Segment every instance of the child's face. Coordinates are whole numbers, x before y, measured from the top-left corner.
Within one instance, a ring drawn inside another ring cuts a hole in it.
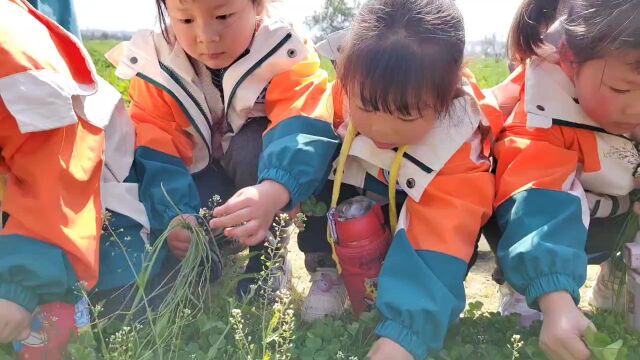
[[[628,134],[640,125],[640,70],[633,64],[640,60],[640,51],[636,51],[612,56],[601,59],[592,60],[575,67],[574,75],[573,77],[579,102],[585,113],[607,131],[616,134]]]
[[[379,148],[387,149],[405,145],[410,145],[418,143],[432,128],[437,116],[431,108],[427,108],[422,111],[422,115],[417,114],[409,116],[394,115],[383,112],[375,112],[364,108],[358,99],[356,100],[351,97],[348,102],[350,108],[348,108],[350,120],[358,132],[372,139]]]
[[[180,45],[190,56],[213,69],[221,69],[229,66],[248,48],[255,32],[257,18],[262,12],[262,5],[257,5],[251,0],[166,0],[167,10],[173,30]]]

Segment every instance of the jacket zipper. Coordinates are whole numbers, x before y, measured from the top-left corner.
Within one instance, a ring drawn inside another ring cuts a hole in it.
[[[234,98],[240,85],[254,72],[271,57],[287,43],[292,37],[292,33],[287,33],[275,46],[253,65],[244,73],[236,83],[233,88],[227,100],[227,104],[231,105]],[[222,104],[225,108],[224,111],[225,115],[224,119],[229,126],[228,119],[229,106],[226,106],[226,104]],[[224,76],[223,74],[223,80],[227,73],[226,71]],[[231,125],[229,128],[233,132]]]
[[[182,81],[176,73],[171,68],[164,64],[160,62],[160,67],[187,95],[192,102],[206,121],[210,131],[210,132],[213,137],[213,127],[212,122],[209,115],[205,111],[202,105],[195,97],[192,93]],[[212,149],[208,142],[195,122],[194,127],[198,128],[198,132],[201,137],[205,143],[208,153],[209,157],[208,162],[208,166],[212,161]]]
[[[227,101],[230,106],[235,96],[240,85],[254,72],[288,42],[292,37],[292,33],[287,33],[275,46],[245,72],[236,83],[233,88]],[[161,69],[184,91],[201,114],[207,121],[212,136],[213,138],[213,125],[210,118],[204,110],[204,108],[191,92],[185,85],[174,71],[164,63],[160,63]],[[195,123],[192,125],[197,128],[200,136],[207,147],[209,158],[207,166],[211,165],[213,162],[213,157],[212,150],[204,136]],[[224,120],[229,126],[228,117],[229,108],[223,103],[225,116]],[[226,71],[223,77],[223,82],[226,75]],[[229,128],[233,132],[231,125]]]

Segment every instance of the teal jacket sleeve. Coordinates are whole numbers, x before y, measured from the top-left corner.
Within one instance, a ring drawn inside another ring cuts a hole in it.
[[[482,226],[491,215],[494,196],[494,180],[489,171],[489,161],[477,161],[470,155],[479,148],[469,143],[464,145],[447,163],[425,189],[419,202],[411,198],[407,199],[400,217],[399,226],[383,265],[378,281],[378,291],[377,306],[384,319],[378,326],[376,333],[399,344],[413,355],[416,360],[421,360],[441,349],[450,326],[456,322],[465,305],[464,279]]]
[[[468,265],[461,259],[441,253],[430,251],[416,251],[409,242],[405,230],[398,231],[385,260],[378,282],[378,294],[376,305],[384,319],[376,329],[376,334],[394,341],[411,353],[416,360],[425,359],[428,354],[442,348],[448,329],[456,320],[465,307],[465,295],[463,283]]]
[[[259,160],[258,181],[271,180],[278,182],[288,189],[290,194],[290,206],[293,207],[313,194],[326,181],[331,163],[339,144],[339,140],[330,123],[303,116],[295,116],[281,122],[267,132],[263,140],[263,151]]]
[[[38,305],[53,302],[60,302],[75,303],[79,299],[77,289],[78,280],[75,273],[63,250],[50,244],[20,235],[0,235],[0,298],[16,303],[25,308],[28,312],[33,312]]]
[[[181,159],[165,153],[144,146],[136,149],[132,173],[127,180],[138,182],[139,186],[139,199],[144,204],[150,223],[152,233],[157,236],[166,230],[172,219],[181,214],[198,214],[200,207],[200,200],[196,186],[191,175]]]
[[[537,299],[546,294],[559,291],[567,291],[578,305],[580,298],[579,290],[586,280],[587,258],[585,247],[587,235],[587,227],[583,220],[583,207],[580,198],[568,192],[540,189],[530,189],[516,194],[499,206],[496,210],[496,215],[503,234],[498,247],[498,259],[508,282],[515,290],[525,295],[530,308],[538,309]]]

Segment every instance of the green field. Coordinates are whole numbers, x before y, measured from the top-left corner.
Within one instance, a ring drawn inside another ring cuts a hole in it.
[[[99,74],[118,89],[124,96],[128,102],[128,82],[117,78],[114,73],[114,67],[107,61],[103,55],[119,43],[113,40],[89,40],[84,42],[93,60]],[[505,60],[483,59],[469,59],[468,66],[475,75],[480,87],[484,88],[494,86],[507,77],[508,71]],[[326,69],[329,73],[330,80],[335,80],[335,71],[330,62],[326,59],[322,59],[322,67]]]
[[[502,59],[497,60],[495,59],[471,59],[468,63],[468,67],[474,74],[478,83],[481,88],[486,88],[494,86],[503,81],[509,74],[506,60]]]
[[[117,45],[120,42],[113,40],[91,40],[85,41],[85,45],[94,62],[98,74],[115,87],[123,96],[126,102],[130,101],[128,92],[129,86],[129,82],[118,78],[115,74],[115,67],[105,58],[104,54]]]

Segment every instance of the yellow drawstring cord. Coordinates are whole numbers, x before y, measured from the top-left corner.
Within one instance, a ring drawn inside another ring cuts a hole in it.
[[[336,171],[334,178],[333,188],[330,209],[335,209],[339,198],[340,189],[344,174],[344,170],[349,153],[350,150],[357,133],[354,127],[349,122],[347,133],[343,142],[339,156]],[[342,273],[342,269],[335,249],[335,243],[329,223],[327,230],[327,239],[330,244],[332,251],[332,257],[336,264],[338,273]]]
[[[349,123],[347,132],[339,155],[338,162],[334,179],[331,203],[330,209],[334,209],[337,205],[340,193],[341,185],[344,175],[344,171],[346,163],[351,147],[356,136],[357,132],[351,123]],[[407,147],[406,145],[399,148],[392,164],[389,181],[389,214],[392,234],[395,233],[398,219],[396,205],[396,197],[397,181],[403,156],[406,151]],[[330,227],[327,230],[327,238],[332,250],[332,257],[335,261],[338,272],[342,274],[342,270],[335,248],[335,244]]]
[[[390,229],[392,234],[396,234],[395,233],[397,227],[398,217],[396,205],[396,198],[397,182],[399,175],[399,171],[404,154],[407,150],[407,146],[405,145],[399,148],[393,161],[390,173],[389,180],[389,188],[388,186],[389,194],[389,211]]]

